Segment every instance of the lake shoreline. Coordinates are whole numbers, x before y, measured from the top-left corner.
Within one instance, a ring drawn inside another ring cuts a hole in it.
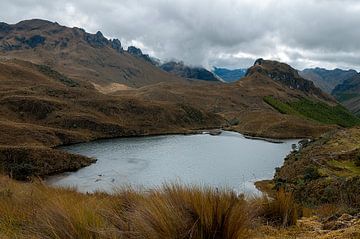
[[[246,161],[241,164],[237,166],[228,166],[227,170],[232,171],[236,170],[240,172],[233,174],[239,179],[235,182],[249,184],[250,177],[243,182],[241,178],[242,174],[251,174],[252,187],[254,187],[254,180],[258,180],[271,178],[275,167],[281,166],[286,154],[290,153],[291,149],[291,144],[285,140],[273,140],[259,137],[255,138],[244,135],[238,132],[223,130],[215,129],[214,131],[208,130],[197,130],[190,133],[182,134],[169,134],[155,135],[136,137],[124,137],[98,140],[87,143],[83,144],[77,144],[68,146],[65,146],[58,148],[72,154],[76,154],[84,156],[98,159],[98,157],[91,154],[94,146],[96,150],[106,150],[105,155],[112,153],[113,149],[110,148],[102,149],[101,148],[97,149],[97,147],[103,147],[100,145],[107,145],[113,147],[113,144],[127,145],[128,143],[130,148],[135,147],[138,142],[145,142],[145,146],[149,142],[160,140],[166,145],[167,141],[174,139],[181,139],[180,144],[184,142],[190,141],[191,143],[183,145],[181,151],[171,151],[174,149],[167,149],[163,152],[166,152],[168,156],[160,156],[160,157],[165,158],[171,155],[177,155],[181,152],[185,152],[187,151],[192,152],[193,145],[198,145],[201,141],[206,140],[212,142],[213,146],[204,149],[200,147],[200,150],[188,155],[196,155],[189,158],[195,162],[210,150],[214,154],[218,153],[218,157],[217,155],[216,158],[226,158],[227,160],[220,163],[217,169],[213,169],[216,176],[217,171],[221,171],[224,163],[230,163],[236,159],[245,160],[252,154],[256,155],[259,147],[265,152],[270,149],[270,150],[274,150],[276,148],[283,148],[281,155],[275,156],[270,156],[274,159],[265,160],[270,162],[274,160],[277,162],[274,166],[267,166],[267,171],[272,173],[266,176],[258,173],[252,174],[253,170],[261,170],[256,168],[262,168],[262,165],[256,166],[251,169],[250,166],[244,167],[244,165],[249,165],[249,162],[246,163]],[[152,152],[142,151],[141,147],[139,150],[142,152],[142,156],[144,161],[148,161],[152,158],[158,158],[159,156],[144,156]],[[171,159],[167,159],[170,161],[163,164],[166,165],[167,163],[176,164],[180,162],[180,164],[176,166],[179,167],[179,172],[182,166],[183,168],[182,161],[186,165],[187,159],[182,158],[177,162],[173,162],[171,163]],[[253,151],[247,153],[247,147],[243,148],[246,152],[241,152],[242,142],[247,142],[252,149],[253,147]],[[114,158],[124,158],[124,160],[127,160],[126,151],[124,156],[121,155],[125,152],[121,151],[115,154]],[[45,181],[51,178],[61,177],[63,174],[55,174],[45,178]],[[104,167],[104,164],[102,167],[101,164],[101,159],[96,162],[100,165],[92,164],[91,168]],[[225,147],[229,147],[225,142],[230,140],[231,144],[235,144],[234,148],[230,149]],[[103,180],[103,177],[96,177],[94,172],[92,181],[93,180],[99,181]],[[155,151],[157,150],[162,151],[162,145],[151,146],[155,147]],[[205,136],[203,137],[194,137],[184,139],[180,136],[189,136]],[[191,178],[193,173],[195,176],[197,171],[190,173],[187,177]],[[164,141],[163,136],[174,136]],[[89,170],[83,167],[79,175],[84,172]],[[96,175],[104,176],[106,173],[97,172]],[[69,149],[80,149],[80,151],[72,150],[66,151],[66,148]],[[282,145],[279,143],[286,143],[286,144],[282,146],[275,146],[278,145]],[[224,155],[220,153],[220,154],[216,151],[225,152]],[[229,151],[230,155],[226,156],[226,151]],[[166,180],[163,182],[172,182],[171,178],[170,180]],[[205,165],[198,165],[199,168],[201,168]],[[231,153],[236,153],[234,152],[238,152],[235,156]],[[127,156],[132,160],[133,156]],[[131,163],[131,167],[133,163],[138,163],[135,161]],[[215,159],[211,159],[212,156],[209,156],[211,161]],[[185,167],[183,170],[184,171],[188,170]],[[70,174],[65,173],[65,177]],[[210,182],[208,186],[213,186]],[[135,150],[135,156],[138,150]],[[111,161],[111,164],[115,162],[116,161]],[[250,156],[255,158],[258,156]],[[123,166],[118,170],[122,170]],[[175,175],[178,171],[174,171]],[[200,139],[200,142],[195,141]],[[175,143],[174,148],[177,144],[179,143]],[[291,139],[291,141],[298,142]],[[209,175],[205,176],[211,178]],[[261,157],[267,157],[266,155]],[[220,178],[223,176],[217,176]],[[107,178],[106,180],[112,180]],[[245,186],[249,188],[249,185]],[[255,143],[258,141],[260,143]],[[191,166],[196,168],[196,166]],[[243,173],[240,171],[243,170]],[[81,150],[83,150],[84,154]],[[137,159],[138,156],[135,157]],[[164,169],[165,171],[168,169]]]

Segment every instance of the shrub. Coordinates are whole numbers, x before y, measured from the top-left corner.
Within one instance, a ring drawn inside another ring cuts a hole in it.
[[[360,167],[360,154],[356,156],[355,161],[355,165],[358,167]]]
[[[316,167],[312,165],[311,165],[307,167],[304,172],[304,180],[309,181],[315,180],[319,178],[320,178],[320,173],[318,171],[317,167]]]

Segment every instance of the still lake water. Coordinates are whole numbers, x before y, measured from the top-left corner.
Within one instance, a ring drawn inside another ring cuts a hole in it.
[[[213,136],[207,134],[191,135],[175,135],[104,140],[64,147],[62,149],[72,153],[80,154],[98,159],[96,163],[78,171],[50,177],[46,182],[53,186],[71,186],[82,192],[104,191],[111,192],[115,189],[126,185],[130,185],[136,188],[152,188],[160,186],[166,182],[173,182],[191,185],[211,186],[222,188],[230,188],[238,192],[251,193],[258,193],[253,182],[263,179],[271,179],[275,173],[275,168],[281,166],[285,157],[291,150],[292,144],[297,144],[299,140],[285,140],[280,143],[273,143],[262,140],[249,139],[237,133],[224,131],[221,135]]]

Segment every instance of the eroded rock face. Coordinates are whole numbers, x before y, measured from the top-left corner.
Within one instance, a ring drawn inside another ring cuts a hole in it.
[[[127,50],[128,53],[136,57],[144,60],[154,65],[155,65],[159,64],[147,54],[143,54],[141,50],[141,49],[138,48],[134,46],[129,46]]]
[[[85,33],[84,37],[85,39],[91,46],[96,47],[103,47],[109,44],[109,42],[103,35],[99,30],[96,34],[93,34]]]
[[[131,54],[131,55],[138,56],[142,56],[143,54],[141,50],[141,49],[138,48],[134,46],[129,46],[127,50],[127,52]]]
[[[111,43],[111,47],[119,52],[123,52],[123,50],[120,40],[116,39],[112,39],[114,40],[110,40]]]

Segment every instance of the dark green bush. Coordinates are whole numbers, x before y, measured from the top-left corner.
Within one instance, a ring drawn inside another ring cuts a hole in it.
[[[360,167],[360,154],[356,156],[355,161],[355,165],[359,167]]]
[[[311,165],[309,166],[305,169],[304,176],[304,180],[309,181],[315,180],[321,177],[320,176],[320,175],[317,168],[315,166]]]

